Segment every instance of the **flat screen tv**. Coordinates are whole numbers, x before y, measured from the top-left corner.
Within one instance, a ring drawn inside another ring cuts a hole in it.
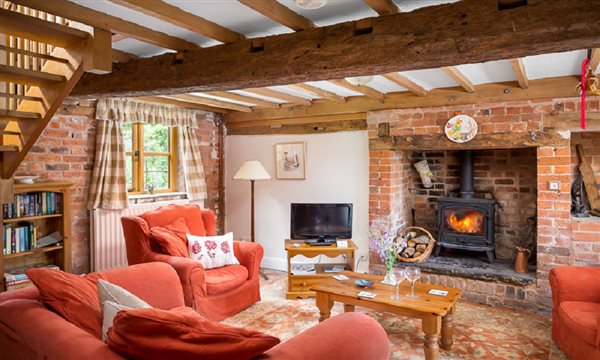
[[[352,237],[352,204],[348,203],[291,203],[291,220],[290,235],[291,239],[306,239],[321,242],[332,242],[339,238],[348,239]]]

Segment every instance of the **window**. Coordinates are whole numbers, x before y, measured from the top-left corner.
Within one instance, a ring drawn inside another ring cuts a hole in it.
[[[177,151],[175,140],[175,129],[164,125],[157,125],[125,122],[123,126],[123,135],[125,143],[126,159],[126,173],[128,193],[162,192],[175,191],[176,187],[176,157]]]

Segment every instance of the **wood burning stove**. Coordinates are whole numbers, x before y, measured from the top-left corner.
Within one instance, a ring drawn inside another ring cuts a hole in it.
[[[443,197],[438,200],[438,240],[435,255],[438,256],[442,247],[473,251],[485,251],[490,264],[494,261],[494,250],[495,200],[483,199],[474,197],[473,182],[474,182],[473,157],[472,151],[464,151],[461,169],[461,185],[459,198]]]

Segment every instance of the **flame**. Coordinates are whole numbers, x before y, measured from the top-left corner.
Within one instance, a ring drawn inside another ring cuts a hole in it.
[[[454,212],[451,213],[447,220],[448,225],[450,226],[452,230],[463,233],[481,233],[484,216],[481,212],[470,211],[464,216],[459,219]]]

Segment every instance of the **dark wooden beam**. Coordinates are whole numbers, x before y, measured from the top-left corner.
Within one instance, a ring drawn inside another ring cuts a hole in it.
[[[369,148],[371,151],[376,150],[450,150],[518,148],[549,146],[559,146],[568,145],[569,141],[556,132],[537,132],[533,135],[527,131],[520,133],[508,133],[478,134],[475,138],[468,142],[459,144],[451,141],[443,134],[394,136],[369,140]]]
[[[464,0],[456,3],[422,8],[409,13],[401,13],[369,19],[371,26],[366,29],[356,22],[350,22],[305,30],[300,32],[249,40],[186,52],[184,59],[178,61],[170,54],[132,61],[115,68],[112,74],[100,75],[86,74],[72,94],[79,97],[130,96],[183,93],[260,87],[392,72],[440,67],[588,48],[600,47],[600,7],[595,0],[531,0],[529,5],[499,12],[496,0]]]
[[[276,134],[313,134],[344,131],[353,131],[366,130],[367,128],[366,120],[352,120],[348,121],[299,124],[287,124],[279,126],[258,126],[250,127],[228,128],[228,135],[253,135]]]

